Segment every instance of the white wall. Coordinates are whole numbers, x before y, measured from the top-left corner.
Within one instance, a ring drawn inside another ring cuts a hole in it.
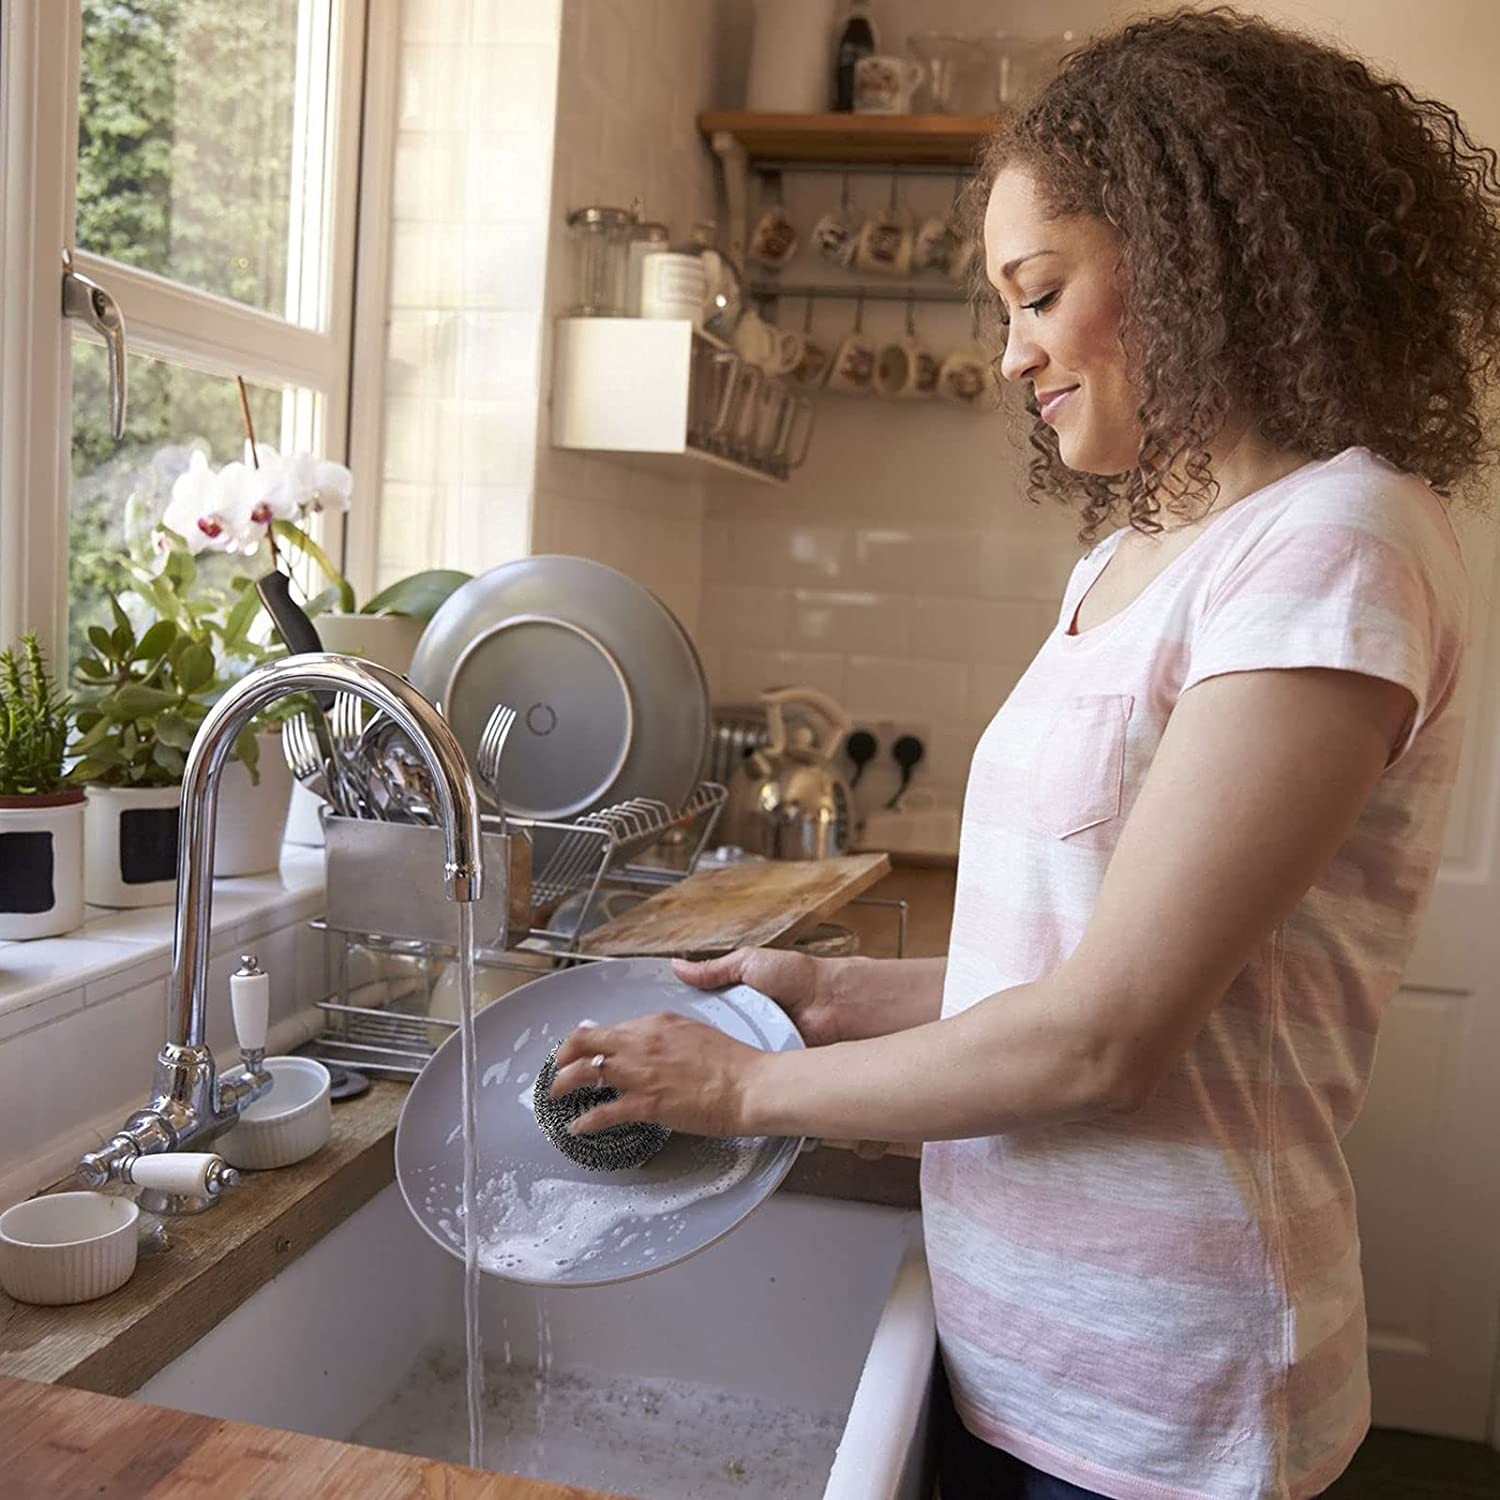
[[[524,6],[481,0],[401,0],[397,127],[393,180],[377,586],[427,566],[448,566],[477,571],[528,552],[534,476],[534,436],[539,418],[543,293],[549,223],[560,0],[532,0]]]
[[[573,295],[565,217],[572,208],[600,203],[626,207],[639,196],[646,219],[666,221],[674,239],[685,239],[696,220],[714,220],[717,210],[712,165],[696,129],[696,115],[713,104],[718,7],[703,0],[563,0],[555,166],[547,282],[548,319],[565,314]],[[620,569],[658,593],[691,632],[698,622],[703,563],[704,470],[686,459],[680,481],[632,469],[620,461],[551,448],[546,418],[538,426],[532,550],[585,555]]]

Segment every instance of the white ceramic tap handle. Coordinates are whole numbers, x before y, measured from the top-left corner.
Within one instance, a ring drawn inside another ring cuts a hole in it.
[[[242,1054],[253,1052],[263,1053],[266,1045],[270,994],[269,976],[261,970],[253,957],[247,956],[242,959],[242,969],[230,977],[231,1001],[235,1029]]]
[[[210,1195],[209,1179],[212,1171],[222,1160],[214,1153],[163,1152],[139,1156],[131,1163],[130,1180],[136,1185],[169,1193],[205,1197]]]

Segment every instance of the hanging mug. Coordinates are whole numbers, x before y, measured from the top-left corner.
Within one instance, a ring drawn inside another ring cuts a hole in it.
[[[870,55],[858,60],[855,66],[854,87],[854,108],[857,113],[905,114],[911,112],[913,96],[924,79],[924,68],[913,59],[887,55]]]

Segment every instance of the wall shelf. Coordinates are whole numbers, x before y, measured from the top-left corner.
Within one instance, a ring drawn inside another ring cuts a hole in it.
[[[786,474],[703,447],[694,437],[692,415],[695,399],[695,346],[724,347],[683,320],[575,317],[559,319],[556,325],[550,440],[555,447],[610,455],[635,467],[680,478],[695,465],[705,465],[740,477],[770,484],[785,483]]]
[[[765,160],[833,164],[860,162],[889,166],[912,165],[972,167],[979,146],[1002,122],[998,115],[888,115],[843,113],[799,114],[722,111],[699,114],[699,129],[718,153],[718,137],[726,136],[739,147],[750,164]]]
[[[919,172],[963,171],[973,167],[981,143],[1002,124],[1002,115],[889,115],[844,113],[804,114],[721,111],[699,114],[699,130],[720,164],[728,224],[728,251],[738,265],[744,266],[749,196],[748,179],[752,170],[827,170],[849,165],[858,170],[886,168]]]

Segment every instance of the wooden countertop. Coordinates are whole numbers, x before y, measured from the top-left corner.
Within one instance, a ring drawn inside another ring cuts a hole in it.
[[[283,1500],[287,1497],[316,1496],[323,1500],[588,1500],[622,1500],[605,1492],[492,1473],[427,1459],[0,1376],[0,1485],[6,1495],[51,1500],[88,1496],[98,1500],[182,1500],[220,1494],[236,1500]]]

